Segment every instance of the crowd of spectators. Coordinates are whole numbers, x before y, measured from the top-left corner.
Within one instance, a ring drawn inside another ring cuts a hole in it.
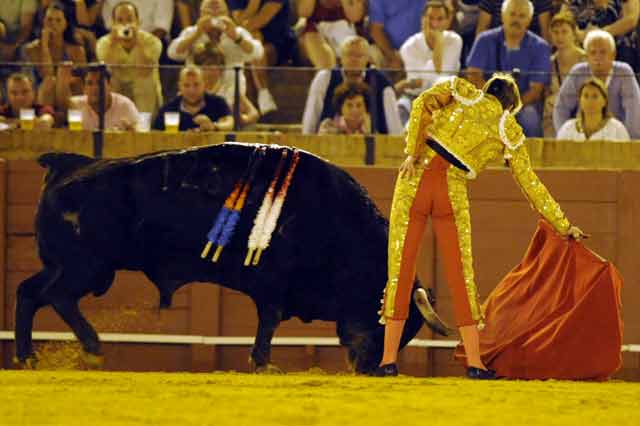
[[[266,68],[309,66],[316,69],[308,90],[301,123],[302,133],[366,133],[403,134],[414,98],[442,79],[461,74],[480,88],[494,71],[511,72],[517,80],[524,105],[516,117],[527,136],[584,140],[605,137],[613,139],[640,139],[640,0],[125,0],[13,0],[0,7],[0,121],[19,126],[20,109],[35,110],[36,129],[67,125],[69,109],[80,110],[84,129],[97,129],[99,111],[105,111],[105,129],[135,130],[142,115],[150,116],[153,129],[164,129],[165,113],[179,113],[181,130],[214,130],[249,129],[267,115],[277,117],[279,106],[287,104],[286,96],[273,97],[274,89],[288,84]]]

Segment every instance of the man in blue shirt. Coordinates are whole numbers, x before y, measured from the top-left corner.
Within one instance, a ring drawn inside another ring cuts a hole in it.
[[[403,63],[398,51],[401,46],[408,38],[421,30],[421,19],[426,0],[369,0],[369,8],[370,32],[375,44],[379,47],[383,54],[385,59],[384,67],[399,69],[403,69]]]
[[[551,68],[551,49],[547,42],[542,38],[527,30],[533,16],[533,4],[528,0],[504,0],[502,7],[502,16],[503,26],[483,32],[476,40],[467,59],[467,76],[476,86],[481,88],[489,75],[495,71],[502,71],[509,72],[518,71],[517,80],[522,97],[523,107],[517,116],[518,121],[522,127],[527,137],[542,137],[542,102],[545,85],[549,85]]]

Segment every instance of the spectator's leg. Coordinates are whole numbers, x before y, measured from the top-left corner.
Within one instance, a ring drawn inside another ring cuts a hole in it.
[[[267,73],[265,67],[272,65],[276,62],[277,53],[273,45],[265,42],[264,45],[265,54],[258,60],[252,63],[255,67],[251,68],[251,73],[255,87],[258,93],[257,98],[261,115],[265,115],[270,112],[277,110],[277,106],[273,97],[268,88],[267,79]]]
[[[319,32],[306,32],[301,37],[301,41],[306,54],[309,58],[314,67],[319,68],[329,69],[334,67],[336,63],[336,57],[335,53],[329,44]]]
[[[523,107],[521,111],[517,115],[517,120],[523,129],[526,137],[542,137],[542,115],[539,106],[536,104],[531,104]]]

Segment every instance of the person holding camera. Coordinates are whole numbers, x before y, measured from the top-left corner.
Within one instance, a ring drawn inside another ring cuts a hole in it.
[[[163,101],[162,88],[158,68],[159,60],[162,49],[162,43],[156,36],[140,28],[139,14],[135,4],[128,2],[122,2],[115,6],[112,12],[113,25],[109,34],[99,39],[97,43],[97,54],[98,60],[111,66],[112,86],[115,91],[133,100],[138,110],[155,114]]]
[[[225,0],[203,0],[200,9],[200,17],[195,25],[185,28],[176,39],[171,42],[167,51],[169,58],[176,61],[192,63],[195,46],[209,43],[220,50],[224,56],[227,68],[242,67],[246,63],[251,63],[263,57],[264,49],[261,43],[252,36],[248,30],[235,24],[229,16],[229,10]],[[240,94],[246,94],[246,79],[243,71],[240,75]]]

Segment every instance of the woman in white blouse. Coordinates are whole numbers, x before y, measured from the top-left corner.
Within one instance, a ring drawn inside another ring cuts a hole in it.
[[[608,101],[607,89],[599,79],[591,78],[585,81],[580,88],[579,93],[579,109],[576,118],[566,121],[559,130],[556,138],[562,140],[572,140],[576,141],[595,140],[618,141],[629,141],[630,137],[628,132],[623,123],[610,115],[607,109]]]

